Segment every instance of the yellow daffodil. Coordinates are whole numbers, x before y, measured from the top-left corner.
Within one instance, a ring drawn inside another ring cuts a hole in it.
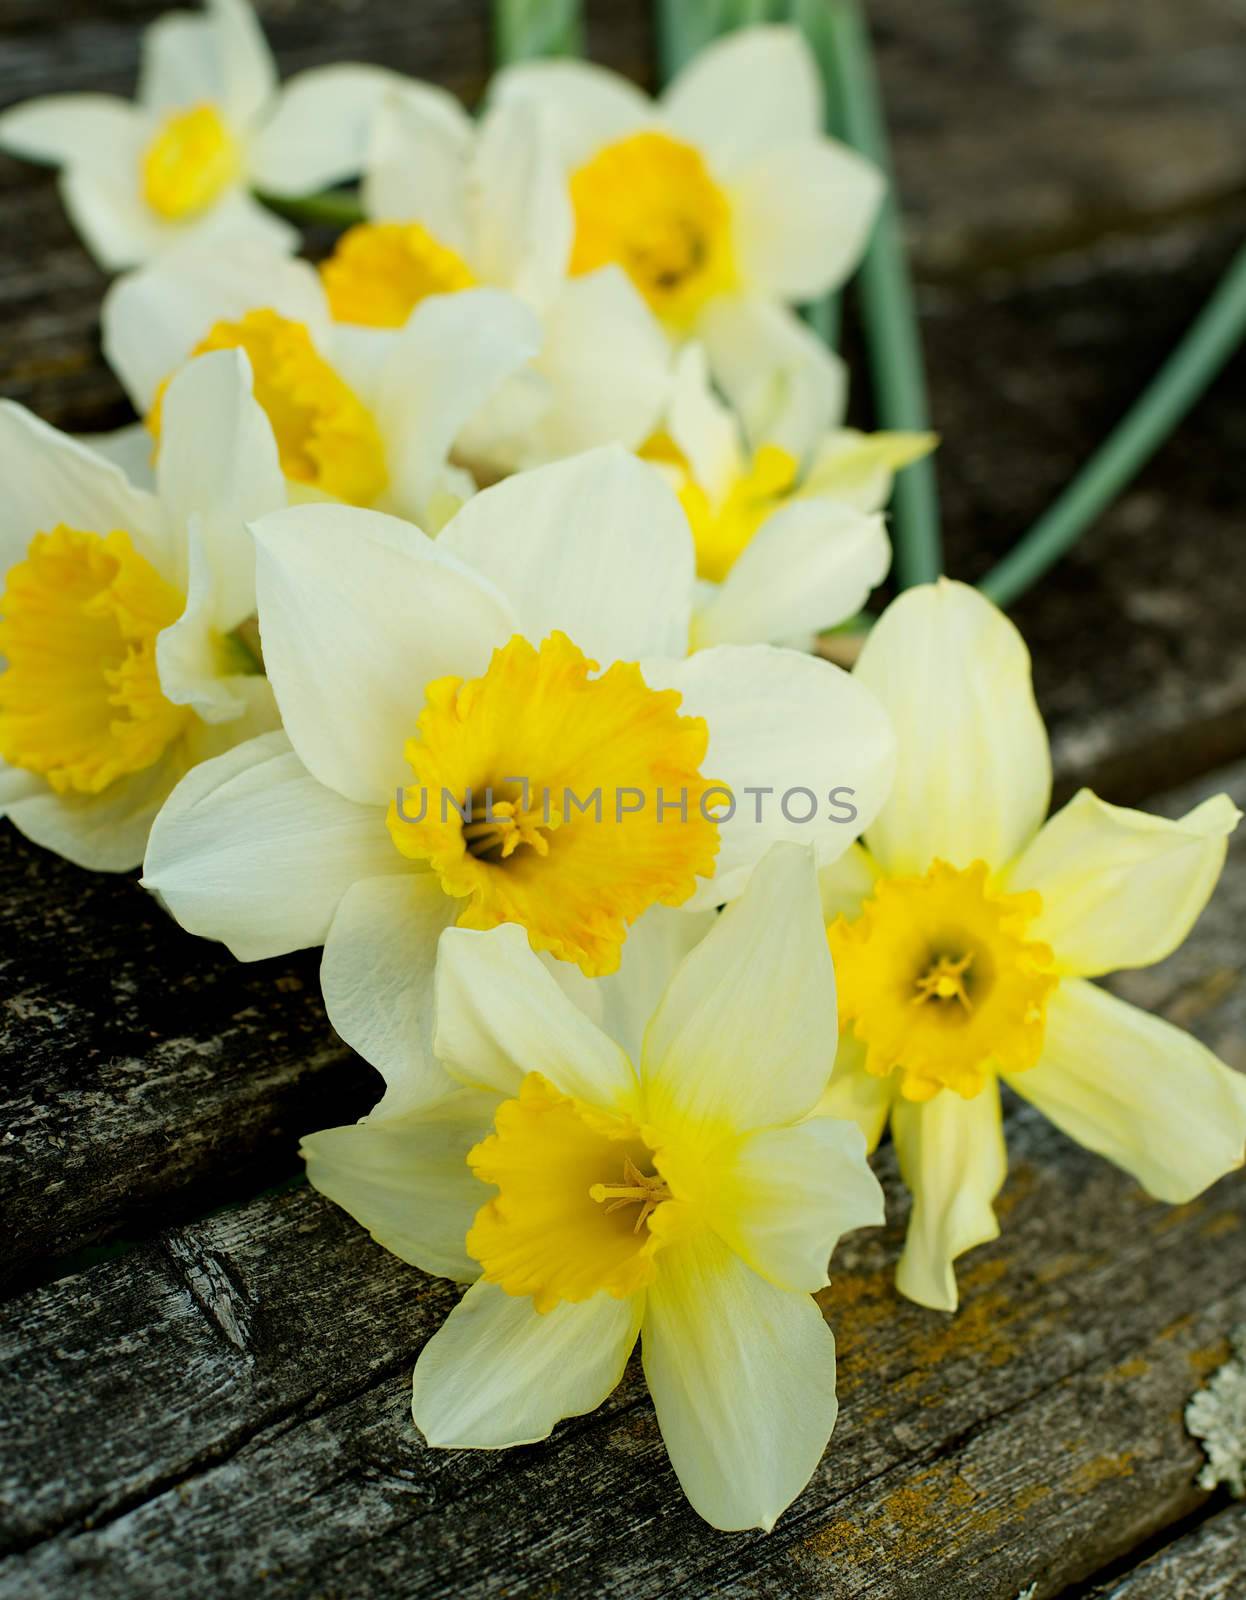
[[[283,715],[284,733],[256,741],[189,775],[153,829],[145,877],[182,924],[251,959],[325,942],[322,984],[336,1029],[383,1070],[401,1071],[415,1019],[426,1016],[437,937],[446,926],[521,925],[533,947],[594,977],[616,969],[629,927],[653,906],[704,910],[736,897],[775,838],[813,844],[824,862],[835,858],[883,801],[890,778],[891,733],[870,692],[824,661],[764,646],[719,646],[686,656],[694,580],[691,538],[676,499],[651,468],[615,447],[512,477],[472,498],[434,541],[401,521],[343,506],[301,506],[256,522],[259,615],[266,667]]]
[[[497,1448],[543,1440],[561,1418],[592,1410],[615,1388],[639,1334],[646,1377],[675,1472],[694,1509],[720,1529],[770,1528],[814,1473],[836,1421],[834,1339],[810,1293],[827,1284],[827,1264],[839,1234],[882,1221],[882,1197],[855,1125],[811,1113],[825,1080],[825,1040],[836,1029],[834,981],[819,913],[812,852],[780,843],[700,944],[654,986],[651,960],[634,996],[645,1003],[644,1041],[597,1027],[570,1002],[515,929],[444,933],[438,966],[436,1031],[423,1097],[391,1112],[310,1136],[304,1147],[310,1180],[407,1262],[473,1286],[418,1357],[413,1384],[413,1418],[433,1446]]]
[[[823,875],[823,894],[840,995],[841,1042],[826,1107],[858,1119],[872,1147],[889,1119],[903,1175],[913,1194],[913,1211],[897,1281],[902,1292],[927,1306],[956,1309],[954,1259],[999,1232],[991,1204],[1006,1175],[999,1083],[1005,1081],[1073,1138],[1119,1164],[1160,1200],[1185,1202],[1242,1161],[1246,1132],[1246,1080],[1175,1026],[1119,1000],[1088,980],[1161,960],[1181,943],[1212,892],[1239,814],[1225,794],[1210,799],[1176,821],[1106,804],[1084,789],[1045,823],[1051,784],[1047,737],[1032,694],[1028,652],[1012,624],[974,589],[945,581],[901,595],[873,628],[855,673],[889,709],[900,749],[895,789],[856,847]]]
[[[575,222],[569,270],[576,276],[615,263],[627,273],[676,340],[694,335],[705,343],[718,381],[746,350],[751,386],[771,387],[793,337],[791,305],[816,298],[846,280],[865,248],[882,191],[880,174],[855,153],[823,135],[822,91],[817,66],[797,29],[759,26],[730,33],[706,48],[674,79],[656,103],[625,79],[601,67],[569,60],[520,63],[501,72],[490,91],[492,104],[537,103],[552,119]],[[831,363],[823,355],[821,381],[830,382]],[[787,336],[775,338],[775,325],[787,326]],[[805,359],[818,359],[812,342]]]
[[[6,485],[0,515],[0,560],[4,572],[0,615],[0,811],[35,842],[95,870],[128,871],[141,862],[152,819],[179,779],[198,762],[278,726],[271,689],[233,632],[255,612],[253,543],[244,523],[286,503],[271,430],[250,394],[245,358],[222,354],[194,362],[170,386],[166,399],[167,437],[153,492],[133,486],[119,469],[11,403],[0,404],[0,465]]]
[[[815,406],[789,406],[780,441],[763,434],[754,443],[710,388],[703,349],[692,343],[678,357],[671,399],[661,428],[639,452],[668,477],[685,508],[694,537],[702,597],[693,624],[697,644],[754,641],[809,644],[813,634],[855,615],[889,568],[890,547],[881,510],[889,497],[893,472],[933,448],[931,435],[891,433],[867,435],[845,428],[830,428]]]
[[[316,269],[260,246],[237,245],[224,252],[198,248],[179,251],[116,282],[105,297],[102,313],[104,351],[150,430],[159,433],[163,384],[191,355],[233,347],[248,353],[256,395],[271,421],[293,498],[329,498],[412,516],[435,530],[476,487],[468,473],[449,463],[451,449],[464,424],[507,378],[523,367],[540,345],[536,315],[512,296],[490,288],[431,298],[417,305],[402,328],[382,337],[334,322]]]
[[[98,263],[109,271],[134,266],[191,237],[216,241],[247,239],[293,250],[298,232],[254,200],[247,186],[282,195],[306,194],[351,177],[359,170],[373,108],[402,78],[377,67],[343,64],[303,72],[279,89],[274,64],[253,11],[247,0],[208,0],[202,16],[170,11],[145,32],[136,102],[105,94],[64,94],[24,102],[0,116],[0,150],[60,168],[62,195],[71,217]]]
[[[367,221],[346,231],[321,269],[331,313],[339,322],[371,329],[396,328],[424,298],[483,285],[506,289],[531,306],[541,320],[542,346],[534,361],[499,391],[460,437],[458,455],[489,479],[606,443],[639,444],[651,431],[664,400],[670,360],[667,339],[641,296],[618,266],[568,279],[572,231],[571,210],[546,113],[529,103],[494,107],[476,124],[449,95],[428,85],[413,85],[388,97],[376,114],[360,192]]]

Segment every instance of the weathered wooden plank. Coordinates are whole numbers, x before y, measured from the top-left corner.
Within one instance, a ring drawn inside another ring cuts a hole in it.
[[[888,1191],[888,1229],[855,1235],[840,1252],[826,1306],[839,1343],[842,1413],[832,1448],[805,1495],[771,1537],[712,1535],[686,1508],[671,1477],[635,1362],[605,1411],[561,1429],[549,1444],[502,1455],[429,1452],[407,1417],[409,1363],[453,1301],[453,1291],[390,1259],[311,1192],[269,1198],[9,1303],[2,1325],[16,1440],[1,1462],[7,1537],[22,1550],[0,1566],[0,1596],[139,1596],[165,1593],[174,1581],[218,1595],[409,1595],[535,1593],[556,1578],[562,1595],[921,1596],[972,1593],[976,1600],[1010,1600],[1032,1581],[1041,1600],[1104,1566],[1198,1506],[1200,1452],[1181,1424],[1185,1399],[1226,1355],[1225,1333],[1246,1314],[1246,1174],[1227,1179],[1193,1204],[1173,1210],[1148,1201],[1130,1181],[1021,1108],[1010,1115],[1011,1166],[1003,1237],[965,1262],[963,1313],[954,1321],[897,1299],[890,1281],[908,1207],[888,1152],[878,1162]],[[1246,847],[1233,853],[1227,922],[1203,920],[1191,940],[1165,1007],[1237,1061],[1246,1057],[1246,1029],[1237,936],[1246,888]],[[1190,1007],[1190,993],[1232,965],[1213,1006]]]
[[[1246,1505],[1236,1505],[1218,1513],[1161,1550],[1120,1581],[1095,1589],[1088,1600],[1236,1600],[1246,1592]]]
[[[293,1168],[298,1136],[331,1117],[357,1118],[375,1098],[379,1079],[332,1035],[320,1004],[314,956],[242,967],[224,949],[184,935],[132,878],[88,873],[30,846],[8,827],[0,831],[0,968],[5,997],[0,1012],[0,1225],[6,1238],[0,1281],[48,1266],[46,1258],[121,1232],[149,1233],[236,1195],[250,1195]]]

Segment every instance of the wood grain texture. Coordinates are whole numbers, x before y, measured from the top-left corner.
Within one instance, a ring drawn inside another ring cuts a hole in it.
[[[1009,1600],[1033,1581],[1041,1600],[1090,1575],[1201,1506],[1200,1450],[1182,1426],[1184,1401],[1226,1356],[1228,1330],[1246,1317],[1246,1173],[1232,1176],[1186,1207],[1166,1208],[1017,1102],[1007,1117],[1012,1169],[1001,1203],[1003,1237],[962,1262],[963,1312],[954,1320],[898,1299],[891,1280],[909,1206],[888,1150],[877,1161],[888,1195],[888,1228],[854,1235],[839,1251],[823,1306],[839,1341],[841,1418],[832,1446],[809,1488],[771,1536],[711,1534],[686,1507],[670,1472],[636,1362],[603,1410],[560,1427],[551,1443],[502,1454],[428,1451],[409,1421],[409,1370],[417,1351],[454,1303],[455,1290],[389,1258],[346,1218],[308,1190],[270,1198],[167,1234],[159,1243],[11,1301],[0,1322],[0,1359],[13,1380],[12,1441],[0,1467],[5,1543],[17,1552],[0,1565],[0,1597],[157,1596],[178,1581],[214,1595],[539,1595],[557,1574],[558,1594],[576,1596],[968,1597]],[[1219,900],[1179,956],[1153,970],[1165,1011],[1246,1065],[1246,997],[1237,952],[1246,896],[1246,840],[1232,854]],[[1168,799],[1179,813],[1220,779]],[[1221,777],[1234,795],[1246,791],[1245,765]]]
[[[1246,1505],[1236,1505],[1221,1511],[1150,1559],[1120,1581],[1092,1590],[1093,1600],[1237,1600],[1246,1593]]]

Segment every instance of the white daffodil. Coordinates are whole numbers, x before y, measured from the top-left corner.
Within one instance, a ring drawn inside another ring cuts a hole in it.
[[[472,1286],[419,1356],[413,1379],[413,1417],[432,1446],[493,1449],[544,1440],[560,1419],[592,1410],[616,1387],[639,1333],[647,1382],[677,1479],[697,1512],[720,1529],[771,1528],[816,1470],[836,1420],[834,1339],[811,1293],[826,1285],[828,1260],[841,1233],[883,1221],[883,1202],[855,1125],[811,1113],[825,1080],[825,1040],[836,1029],[834,978],[819,915],[812,852],[787,843],[773,849],[746,889],[664,986],[633,1061],[628,1043],[596,1027],[564,995],[515,929],[443,934],[437,982],[436,1090],[403,1112],[313,1134],[304,1144],[310,1180],[405,1261]]]
[[[650,433],[665,399],[670,355],[666,337],[641,297],[617,266],[569,280],[566,276],[572,229],[570,205],[545,115],[530,104],[494,108],[477,126],[455,102],[420,84],[392,94],[378,112],[365,165],[362,199],[368,221],[347,230],[320,269],[332,314],[339,322],[374,329],[397,328],[424,298],[484,285],[510,290],[536,311],[542,321],[542,347],[531,365],[505,385],[460,439],[460,454],[482,474],[492,477],[612,442],[634,448]]]
[[[500,72],[490,93],[493,105],[535,101],[553,120],[573,211],[572,276],[621,265],[676,340],[694,335],[706,344],[717,380],[743,365],[752,390],[791,380],[784,363],[799,346],[802,381],[833,387],[834,363],[796,333],[788,305],[815,299],[844,281],[864,251],[883,189],[879,172],[856,154],[823,135],[822,90],[816,63],[798,31],[788,26],[738,30],[707,47],[678,75],[656,102],[622,77],[598,66],[567,60],[522,63]]]
[[[781,441],[765,434],[750,442],[733,414],[712,394],[702,347],[692,343],[680,353],[664,425],[639,452],[662,471],[677,491],[692,530],[702,594],[694,621],[694,642],[700,645],[733,642],[811,643],[811,636],[856,614],[890,566],[890,546],[881,510],[890,496],[893,473],[934,447],[931,434],[863,433],[847,428],[824,429],[815,411],[790,409]]]
[[[1238,813],[1225,794],[1208,800],[1176,822],[1106,804],[1084,789],[1044,824],[1050,793],[1050,761],[1046,733],[1033,698],[1028,652],[1012,624],[974,589],[946,581],[905,592],[869,635],[855,675],[876,693],[894,719],[899,750],[896,786],[863,841],[822,876],[844,1030],[826,1108],[858,1118],[872,1147],[889,1118],[902,1173],[913,1194],[913,1210],[897,1284],[912,1300],[949,1311],[958,1304],[953,1259],[999,1232],[992,1205],[1007,1170],[999,1089],[1001,1078],[1082,1144],[1119,1164],[1160,1200],[1184,1203],[1242,1161],[1246,1132],[1246,1081],[1183,1031],[1116,998],[1087,979],[1160,961],[1182,942],[1213,890]]]
[[[301,506],[256,522],[259,615],[265,659],[286,729],[193,772],[174,794],[152,834],[145,879],[188,930],[224,941],[244,960],[325,942],[322,981],[331,1021],[344,1037],[385,1072],[399,1072],[428,999],[437,939],[445,926],[522,925],[532,946],[593,976],[614,970],[630,924],[655,905],[709,908],[736,897],[771,841],[811,842],[825,861],[838,856],[881,805],[891,777],[892,735],[870,692],[825,661],[765,646],[721,646],[686,657],[694,578],[691,539],[676,499],[652,469],[615,446],[510,478],[471,499],[434,542],[408,523],[345,507]]]
[[[88,868],[125,872],[141,863],[151,821],[177,782],[194,764],[279,725],[268,683],[234,631],[255,612],[253,543],[245,522],[285,505],[284,486],[269,425],[253,400],[244,357],[222,353],[193,363],[170,385],[165,400],[166,433],[153,493],[133,486],[119,469],[12,403],[0,404],[0,471],[6,485],[0,517],[0,560],[4,573],[0,620],[0,811],[31,839]]]
[[[188,237],[221,241],[247,238],[290,250],[296,247],[299,233],[254,200],[247,186],[280,195],[305,194],[352,176],[359,171],[373,109],[403,78],[378,67],[344,64],[303,72],[279,89],[274,62],[247,0],[207,0],[203,15],[169,12],[145,30],[136,102],[105,94],[64,94],[24,102],[0,116],[0,149],[61,169],[61,190],[68,213],[100,266],[111,271],[142,263]]]
[[[315,268],[261,246],[242,244],[223,251],[198,248],[180,251],[118,280],[105,297],[101,315],[105,354],[149,428],[159,432],[162,385],[193,355],[232,347],[246,351],[254,376],[255,395],[272,423],[283,468],[296,498],[327,498],[391,511],[436,529],[476,487],[467,473],[449,464],[450,451],[462,427],[504,380],[525,365],[540,345],[536,315],[512,296],[489,288],[435,296],[417,305],[402,329],[384,338],[334,322]]]

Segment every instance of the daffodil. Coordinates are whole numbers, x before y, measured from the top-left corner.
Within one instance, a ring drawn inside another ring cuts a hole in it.
[[[832,860],[879,808],[891,777],[892,735],[870,692],[825,661],[766,646],[720,646],[686,657],[694,580],[691,537],[675,497],[652,469],[615,446],[507,479],[470,499],[434,542],[409,523],[344,506],[300,506],[256,521],[258,606],[265,661],[285,727],[191,773],[171,798],[151,835],[145,879],[188,930],[224,941],[244,960],[324,942],[322,982],[331,1019],[341,1034],[384,1071],[400,1072],[428,998],[437,940],[445,926],[521,925],[532,947],[593,977],[616,969],[629,927],[654,906],[712,907],[736,897],[771,841],[793,838]]]
[[[244,0],[207,0],[203,15],[170,11],[144,33],[136,102],[105,94],[63,94],[23,102],[0,116],[0,149],[59,168],[65,206],[95,259],[108,271],[134,266],[191,237],[219,242],[252,239],[290,250],[297,246],[298,232],[256,201],[249,187],[282,195],[309,193],[354,175],[359,170],[373,108],[402,78],[381,68],[344,64],[303,72],[278,88],[275,66],[251,6]]]
[[[811,1293],[826,1285],[828,1260],[841,1233],[882,1221],[882,1197],[855,1125],[812,1112],[825,1079],[825,1041],[836,1029],[834,979],[820,919],[811,851],[780,843],[704,939],[662,982],[640,1044],[596,1027],[569,1001],[515,929],[443,934],[437,981],[437,1024],[426,1097],[400,1111],[311,1135],[304,1147],[310,1180],[405,1261],[472,1286],[419,1356],[413,1379],[413,1418],[432,1446],[492,1449],[543,1440],[561,1418],[591,1411],[616,1387],[639,1334],[646,1377],[673,1467],[694,1509],[720,1529],[770,1528],[815,1471],[836,1421],[834,1340]]]
[[[539,347],[540,327],[533,313],[510,294],[481,288],[418,303],[402,329],[384,338],[334,322],[316,269],[261,246],[238,244],[223,252],[198,247],[180,251],[118,280],[105,297],[102,314],[104,352],[151,432],[160,434],[164,383],[193,355],[231,347],[247,352],[256,396],[270,419],[285,474],[296,498],[329,498],[410,516],[435,529],[476,487],[468,474],[448,461],[460,429],[506,378],[522,367]]]
[[[902,1292],[927,1306],[956,1309],[955,1257],[999,1232],[992,1204],[1007,1171],[999,1086],[1005,1081],[1074,1139],[1119,1164],[1160,1200],[1184,1203],[1242,1161],[1246,1132],[1246,1079],[1177,1027],[1115,997],[1090,979],[1160,961],[1181,943],[1212,892],[1239,814],[1226,795],[1215,795],[1176,821],[1107,804],[1084,789],[1048,821],[1050,761],[1046,734],[1033,697],[1028,652],[1012,624],[974,589],[946,581],[902,594],[872,630],[855,673],[889,709],[899,744],[897,779],[891,796],[854,849],[823,874],[824,901],[839,990],[842,1037],[826,1106],[857,1117],[872,1147],[889,1119],[903,1177],[913,1193],[913,1210],[897,1281]]]
[[[667,340],[641,296],[617,266],[568,280],[572,225],[570,205],[545,114],[532,104],[497,106],[476,125],[454,101],[425,85],[414,85],[389,96],[376,115],[360,193],[368,221],[346,230],[320,269],[332,314],[339,322],[371,329],[398,328],[424,298],[485,285],[510,290],[541,317],[542,347],[533,362],[504,386],[459,439],[459,454],[490,478],[606,443],[639,444],[651,430],[665,398],[670,356]]]
[[[33,841],[91,869],[125,871],[141,863],[151,821],[176,783],[196,763],[278,725],[271,689],[235,631],[255,610],[253,545],[245,521],[283,507],[286,499],[270,428],[251,396],[244,357],[222,354],[193,363],[170,386],[166,399],[167,436],[153,493],[133,486],[119,469],[10,402],[0,405],[0,471],[6,484],[0,516],[0,659],[0,810]]]
[[[706,47],[654,101],[625,79],[596,65],[567,60],[522,63],[500,72],[490,93],[493,105],[535,101],[553,118],[575,222],[569,271],[578,276],[614,263],[624,269],[675,340],[694,335],[706,344],[716,379],[743,359],[753,385],[767,386],[784,375],[781,359],[792,352],[794,316],[785,308],[820,296],[846,280],[865,248],[883,188],[879,172],[855,153],[823,135],[822,91],[815,61],[797,29],[760,26],[735,32]],[[824,386],[832,381],[833,364],[825,355],[815,370]],[[818,363],[815,340],[802,347],[803,363]],[[788,325],[788,337],[775,339],[775,323]]]
[[[702,596],[693,625],[698,644],[759,641],[809,643],[813,634],[855,615],[890,564],[890,547],[881,510],[890,495],[893,472],[926,453],[934,445],[931,435],[896,433],[866,435],[848,428],[821,429],[817,411],[805,409],[800,427],[795,409],[789,412],[782,443],[764,434],[752,444],[734,414],[711,392],[702,347],[691,343],[678,358],[670,403],[662,427],[639,452],[667,476],[679,494],[693,533]]]

